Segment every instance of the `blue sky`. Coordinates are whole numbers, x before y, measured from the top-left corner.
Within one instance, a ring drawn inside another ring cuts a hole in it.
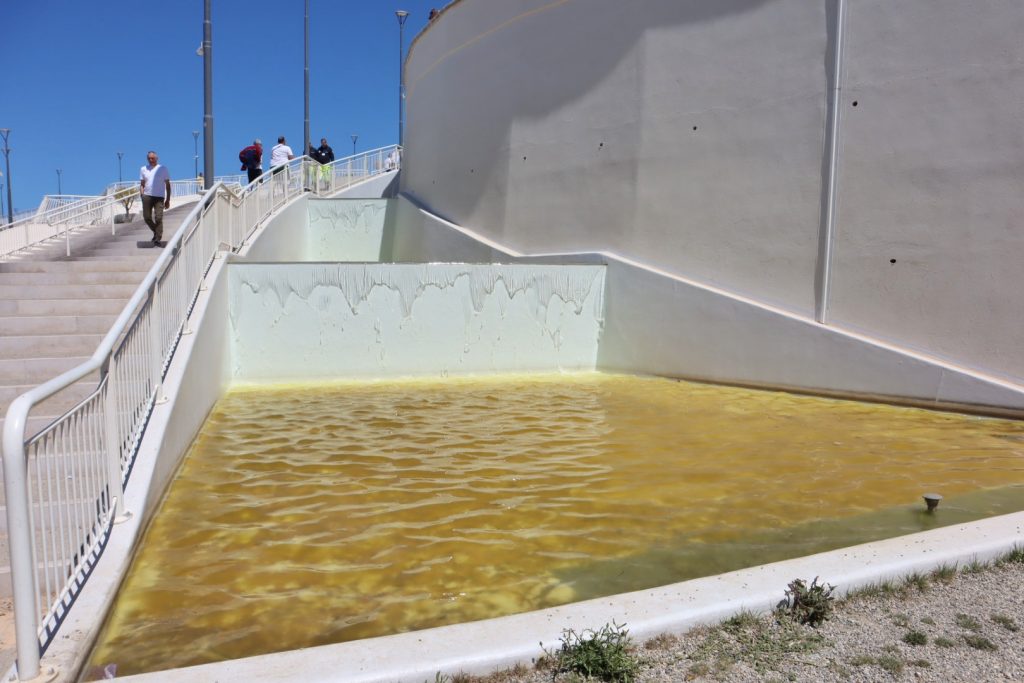
[[[136,179],[147,150],[154,148],[175,179],[194,176],[194,129],[199,131],[199,170],[203,170],[203,59],[195,54],[202,41],[204,0],[172,0],[160,3],[119,0],[7,0],[0,5],[0,128],[10,128],[12,190],[15,210],[34,208],[45,194],[57,194],[57,168],[61,168],[63,194],[97,194],[118,176],[117,151],[124,151],[123,178]],[[310,135],[313,140],[326,136],[338,157],[352,153],[351,134],[358,134],[359,151],[397,143],[399,37],[395,9],[411,12],[405,27],[405,48],[426,23],[430,7],[441,8],[448,0],[310,0]],[[257,137],[262,138],[267,152],[281,134],[299,154],[303,136],[303,0],[212,0],[215,174],[238,174],[237,151]]]

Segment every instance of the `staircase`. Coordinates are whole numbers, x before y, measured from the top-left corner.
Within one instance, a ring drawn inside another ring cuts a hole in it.
[[[71,231],[71,256],[67,257],[64,237],[50,240],[0,260],[0,431],[4,424],[9,405],[16,397],[89,359],[163,249],[151,246],[152,233],[141,219],[117,228],[117,235],[110,235],[110,227],[92,227]],[[35,434],[95,390],[98,378],[94,373],[35,407],[29,415],[27,434]],[[7,543],[5,496],[0,488],[0,601],[8,605],[11,592]],[[0,608],[0,663],[6,671],[14,644],[5,637],[14,614]],[[164,214],[164,237],[172,236],[195,204],[178,205]]]

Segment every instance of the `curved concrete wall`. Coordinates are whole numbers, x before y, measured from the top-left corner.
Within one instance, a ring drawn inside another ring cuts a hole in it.
[[[830,324],[1019,384],[1024,376],[1024,322],[1013,295],[1024,279],[1016,263],[1024,245],[1022,193],[1015,192],[1024,145],[1024,41],[1024,4],[1006,0],[849,1],[842,24],[837,0],[634,0],[458,0],[416,40],[407,61],[407,129],[401,189],[438,215],[523,253],[606,251],[809,318],[824,309]],[[836,215],[830,299],[819,295],[829,167],[828,122],[834,47],[839,36],[847,42],[840,79]]]

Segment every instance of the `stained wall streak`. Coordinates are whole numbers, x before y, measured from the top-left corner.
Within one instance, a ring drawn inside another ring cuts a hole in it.
[[[232,374],[236,381],[292,380],[353,377],[551,370],[577,371],[595,369],[598,341],[604,318],[604,266],[560,266],[425,264],[316,264],[233,264],[230,269],[230,303]]]

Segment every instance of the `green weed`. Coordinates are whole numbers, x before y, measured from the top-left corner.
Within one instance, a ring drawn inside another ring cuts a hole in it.
[[[785,593],[785,599],[778,604],[778,611],[787,615],[797,623],[809,625],[813,627],[818,625],[828,618],[833,608],[834,599],[832,595],[835,587],[828,584],[819,584],[816,576],[809,586],[801,579],[796,579],[790,582]]]
[[[1012,632],[1016,632],[1020,630],[1020,628],[1012,617],[1000,614],[992,614],[990,618],[995,623],[999,625],[1008,631]]]
[[[928,638],[926,634],[917,630],[909,630],[902,638],[903,642],[913,646],[922,646],[927,644]]]
[[[956,625],[963,629],[971,631],[976,633],[981,631],[981,625],[979,621],[969,615],[962,613],[958,613],[955,617],[954,622],[955,620]]]
[[[964,636],[964,641],[971,647],[975,649],[989,651],[994,651],[999,648],[990,640],[984,636],[976,635]]]
[[[631,653],[632,642],[624,625],[613,623],[596,631],[588,629],[579,634],[571,629],[563,631],[561,639],[561,646],[557,652],[548,654],[554,661],[554,673],[572,673],[613,683],[629,683],[634,680],[641,667],[641,661]]]

